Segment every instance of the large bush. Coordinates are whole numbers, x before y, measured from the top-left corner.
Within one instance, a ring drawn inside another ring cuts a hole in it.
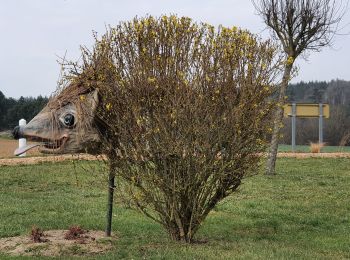
[[[272,92],[274,80],[278,72],[277,51],[274,45],[269,41],[263,41],[247,31],[236,28],[215,27],[205,24],[196,24],[186,17],[166,16],[157,19],[150,16],[119,24],[116,28],[109,28],[106,34],[100,39],[96,38],[96,44],[92,50],[83,49],[83,64],[80,70],[76,70],[72,80],[90,87],[98,89],[100,97],[98,116],[103,130],[101,134],[104,141],[104,151],[107,155],[111,166],[125,182],[122,192],[128,194],[136,207],[148,216],[164,226],[173,239],[190,242],[203,221],[216,204],[236,190],[245,176],[256,173],[261,154],[265,149],[265,136],[271,127],[270,115],[274,105],[269,98]]]

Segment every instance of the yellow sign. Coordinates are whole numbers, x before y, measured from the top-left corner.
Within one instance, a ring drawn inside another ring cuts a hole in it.
[[[314,118],[318,118],[320,115],[320,108],[319,104],[303,103],[304,104],[298,103],[296,105],[296,117]],[[284,117],[288,117],[292,116],[292,104],[286,104],[284,107]],[[323,109],[322,113],[324,118],[329,118],[330,113],[330,109],[328,104],[324,104],[322,105]]]

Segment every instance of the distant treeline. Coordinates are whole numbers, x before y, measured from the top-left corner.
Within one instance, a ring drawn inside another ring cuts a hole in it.
[[[35,98],[31,97],[21,97],[18,99],[10,98],[6,98],[0,90],[0,131],[13,129],[18,123],[19,119],[25,118],[28,122],[48,103],[48,98],[46,97],[39,96]]]
[[[340,145],[346,138],[346,136],[350,136],[350,81],[336,80],[328,82],[303,82],[289,85],[287,92],[288,98],[288,102],[307,103],[329,103],[331,109],[330,118],[325,120],[324,127],[324,140],[329,145]],[[23,118],[29,121],[47,104],[49,98],[40,96],[36,98],[29,97],[21,97],[18,99],[6,98],[0,90],[0,130],[7,130],[11,129],[18,124],[18,120]],[[303,119],[297,118],[297,144],[305,144],[318,141],[318,119]],[[290,119],[285,119],[285,126],[282,132],[281,143],[290,144],[291,140],[291,126]],[[346,145],[350,145],[348,140]]]
[[[350,145],[349,139],[350,137],[350,81],[336,80],[328,82],[302,82],[289,85],[287,92],[288,98],[288,102],[307,103],[328,103],[330,106],[330,118],[324,121],[324,141],[329,145],[336,145],[345,144]],[[306,119],[298,118],[297,123],[296,140],[297,144],[307,144],[318,141],[318,119]],[[286,118],[281,143],[291,144],[291,120]]]

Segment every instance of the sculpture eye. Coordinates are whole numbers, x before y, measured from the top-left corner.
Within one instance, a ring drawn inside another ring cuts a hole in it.
[[[63,119],[63,123],[66,125],[64,126],[71,127],[74,125],[75,120],[73,115],[71,114],[66,114]]]

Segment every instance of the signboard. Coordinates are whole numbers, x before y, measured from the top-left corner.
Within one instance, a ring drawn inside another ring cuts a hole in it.
[[[290,117],[292,122],[292,151],[295,152],[296,142],[296,117],[307,118],[319,118],[319,143],[323,143],[323,118],[329,118],[330,112],[329,105],[320,103],[321,104],[301,103],[297,104],[298,103],[286,104],[284,107],[284,117]]]
[[[321,114],[322,113],[323,118],[329,118],[330,112],[329,105],[327,104],[319,104],[301,103],[297,103],[296,106],[296,117],[311,118],[318,118]],[[286,104],[284,107],[284,117],[288,117],[293,116],[292,109],[293,111],[293,104]],[[322,106],[322,110],[324,111],[321,111],[320,106]]]

